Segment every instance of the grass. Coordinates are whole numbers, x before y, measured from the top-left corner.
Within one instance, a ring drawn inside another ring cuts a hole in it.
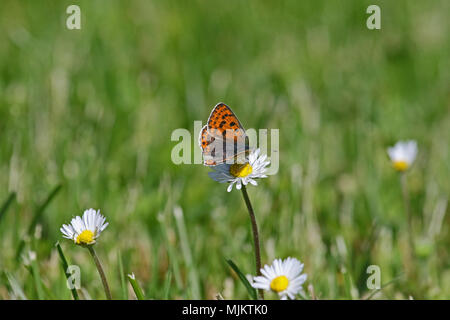
[[[449,1],[375,1],[381,6],[382,30],[371,31],[365,27],[367,1],[283,1],[279,2],[221,1],[206,2],[144,1],[77,1],[82,11],[82,30],[72,31],[65,29],[67,1],[23,1],[3,0],[0,5],[0,273],[0,299],[72,299],[55,245],[58,240],[68,261],[81,267],[81,298],[105,299],[101,281],[87,251],[62,238],[58,228],[88,208],[100,208],[110,223],[96,246],[114,298],[136,297],[126,275],[133,273],[147,299],[215,299],[218,294],[225,299],[249,298],[246,288],[225,261],[233,260],[244,275],[254,273],[251,225],[241,195],[209,179],[206,167],[199,165],[176,165],[171,162],[171,132],[178,127],[193,131],[194,119],[205,122],[212,107],[221,100],[233,108],[246,128],[280,128],[280,172],[248,189],[260,231],[263,265],[275,258],[295,257],[304,262],[309,284],[319,299],[363,299],[374,293],[366,287],[368,265],[380,265],[382,288],[372,299],[450,298],[449,215],[450,173],[449,45]],[[414,260],[408,254],[408,226],[398,175],[392,170],[385,149],[401,139],[415,139],[420,147],[417,161],[407,174],[413,235],[416,249]],[[30,251],[36,252],[36,261],[27,266],[22,257]],[[62,188],[50,197],[58,185]],[[195,135],[192,148],[197,150]]]

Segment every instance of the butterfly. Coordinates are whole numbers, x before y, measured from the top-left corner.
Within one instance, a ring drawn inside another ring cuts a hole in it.
[[[213,166],[225,163],[241,163],[245,162],[245,156],[249,151],[248,138],[242,125],[232,110],[225,103],[218,103],[213,109],[208,119],[207,123],[200,132],[199,139],[199,146],[201,147],[204,161],[203,164],[207,166]]]

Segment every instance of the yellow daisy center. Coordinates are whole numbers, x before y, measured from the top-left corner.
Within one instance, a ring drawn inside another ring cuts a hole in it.
[[[76,243],[79,244],[91,244],[94,240],[94,234],[92,231],[88,230],[85,230],[79,234],[76,239]]]
[[[270,288],[277,293],[286,290],[289,284],[289,281],[287,277],[283,275],[281,276],[279,276],[273,279],[270,284]]]
[[[393,164],[394,169],[396,169],[398,171],[405,171],[409,168],[409,164],[405,161],[394,161]]]
[[[241,164],[235,163],[230,166],[230,174],[234,176],[235,177],[243,178],[251,174],[253,169],[251,165],[249,163]]]

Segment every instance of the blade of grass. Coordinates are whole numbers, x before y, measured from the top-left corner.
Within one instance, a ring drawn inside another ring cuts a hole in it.
[[[348,268],[344,267],[343,266],[342,272],[344,276],[345,285],[345,289],[347,297],[346,298],[350,300],[356,299],[358,298],[358,294],[357,290],[354,286],[353,278],[352,277]]]
[[[42,288],[42,292],[44,293],[45,293],[45,296],[52,300],[58,300],[50,290],[43,282],[41,277],[37,280],[34,273],[36,271],[33,271],[33,267],[31,265],[26,269],[28,270],[36,284],[36,280],[40,282],[39,286]],[[44,295],[41,293],[42,297]],[[37,285],[36,286],[37,288]]]
[[[175,207],[173,213],[176,221],[177,229],[179,235],[181,248],[185,262],[189,271],[190,288],[191,288],[192,297],[194,300],[198,300],[201,298],[200,291],[199,279],[197,273],[193,260],[191,250],[188,239],[187,232],[184,220],[183,213],[182,209],[179,207]]]
[[[7,278],[13,292],[14,298],[14,299],[27,300],[27,298],[23,291],[22,287],[20,285],[13,275],[10,272],[6,271],[5,270],[5,274]]]
[[[366,299],[367,300],[371,300],[372,297],[379,292],[381,292],[383,289],[399,280],[404,277],[404,274],[402,274],[394,278],[382,285],[381,286],[380,288],[373,291]]]
[[[128,279],[135,293],[138,300],[145,300],[145,297],[141,288],[137,281],[136,281],[134,273],[130,274],[127,275]]]
[[[52,300],[60,300],[56,298],[56,297],[50,290],[50,289],[42,282],[41,281],[42,287],[47,297]]]
[[[57,247],[57,249],[61,262],[61,264],[62,268],[68,282],[71,275],[71,274],[67,272],[68,268],[68,264],[62,249],[58,241],[55,246]],[[74,300],[79,300],[79,297],[76,288],[72,288],[71,290]]]
[[[153,295],[154,297],[154,292],[161,292],[160,288],[158,288],[158,284],[157,281],[150,281],[150,282],[147,287],[147,291],[149,295]],[[153,274],[158,274],[160,260],[158,259],[153,259],[150,263],[150,274],[155,275]],[[154,245],[152,245],[150,249],[151,252],[153,257],[158,257],[160,248]]]
[[[252,299],[257,300],[257,292],[251,285],[245,276],[240,270],[234,262],[230,259],[226,259],[226,261],[231,268],[232,268],[246,288],[249,294]]]
[[[168,300],[169,298],[169,294],[172,278],[172,273],[169,269],[166,275],[165,287],[164,292],[164,296],[163,298],[164,300]]]
[[[167,219],[164,214],[159,214],[158,219],[162,225],[161,230],[166,243],[167,243],[167,250],[170,262],[172,266],[174,275],[175,283],[178,290],[181,290],[183,287],[183,283],[178,260],[178,255],[171,243],[169,235],[169,231],[171,231],[170,227],[168,224]]]
[[[26,237],[30,237],[33,233],[38,222],[41,219],[42,215],[46,208],[57,194],[60,190],[62,186],[61,185],[57,185],[48,196],[44,202],[39,206],[37,208],[34,214],[33,219],[27,231]],[[20,257],[25,245],[25,238],[23,238],[20,242],[17,248],[16,255],[16,261],[18,262],[20,259]]]
[[[121,253],[119,249],[118,254],[119,271],[120,283],[121,283],[122,297],[124,300],[128,300],[128,293],[126,284],[125,275],[123,267],[123,263]]]
[[[16,196],[16,193],[12,191],[6,200],[1,207],[0,212],[0,222],[5,215],[9,207],[12,203],[14,200]]]
[[[80,289],[81,295],[84,301],[85,300],[93,300],[86,288],[82,287]]]
[[[30,269],[30,271],[34,280],[34,283],[38,299],[41,300],[45,299],[43,290],[42,283],[37,262],[34,258],[31,262]]]

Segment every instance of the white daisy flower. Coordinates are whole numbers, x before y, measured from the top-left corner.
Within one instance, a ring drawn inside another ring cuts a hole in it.
[[[265,178],[268,176],[264,174],[266,170],[266,166],[270,164],[270,161],[266,160],[268,155],[260,155],[260,149],[257,149],[251,153],[248,158],[248,162],[241,164],[236,163],[232,164],[222,164],[212,167],[215,171],[207,173],[212,179],[221,183],[229,183],[227,190],[229,193],[232,189],[235,183],[238,190],[242,188],[242,184],[246,185],[250,183],[255,186],[257,185],[256,178]]]
[[[302,285],[307,279],[307,274],[301,274],[304,266],[300,261],[294,258],[289,257],[283,261],[280,259],[275,259],[271,266],[267,265],[260,269],[262,276],[257,276],[253,278],[252,286],[257,289],[262,289],[268,291],[272,291],[278,294],[281,299],[284,300],[288,298],[294,299],[296,294],[303,291]]]
[[[101,233],[108,225],[108,223],[105,223],[106,218],[100,214],[100,210],[96,211],[93,209],[88,209],[90,210],[85,210],[82,217],[78,216],[72,219],[70,225],[63,224],[60,230],[65,238],[73,240],[76,244],[81,245],[90,245],[94,244]]]
[[[395,146],[388,148],[387,152],[392,162],[394,168],[398,171],[405,171],[411,166],[415,159],[418,151],[417,144],[413,139],[408,141],[400,141],[395,144]]]

